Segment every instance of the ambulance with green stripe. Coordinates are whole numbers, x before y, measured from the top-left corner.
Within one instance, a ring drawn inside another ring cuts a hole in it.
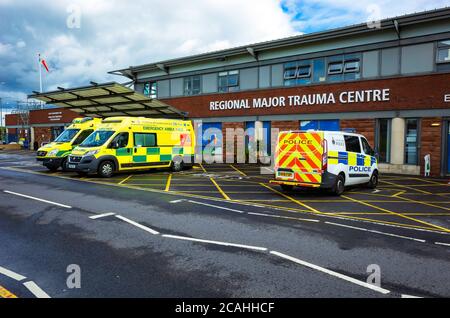
[[[101,119],[97,118],[86,117],[84,118],[77,118],[73,120],[71,125],[66,128],[54,141],[39,148],[37,152],[36,160],[42,162],[45,167],[52,171],[56,171],[60,167],[65,171],[67,167],[67,158],[75,147],[83,142],[91,133],[97,129],[101,122]]]
[[[68,170],[84,174],[95,173],[102,177],[110,177],[116,172],[122,172],[140,170],[152,168],[170,168],[176,172],[180,171],[185,167],[191,167],[194,161],[195,147],[195,135],[191,122],[182,120],[135,117],[111,117],[103,120],[100,126],[86,140],[73,150],[68,162]]]
[[[344,191],[346,186],[365,185],[371,188],[377,188],[379,175],[376,156],[364,135],[337,131],[286,131],[279,134],[275,163],[275,179],[270,182],[281,186],[282,190],[288,191],[296,187],[322,188],[330,190],[337,195],[341,195]]]

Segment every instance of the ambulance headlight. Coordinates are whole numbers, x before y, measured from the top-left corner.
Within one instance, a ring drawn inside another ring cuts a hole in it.
[[[51,151],[48,153],[48,156],[53,157],[57,155],[59,151],[59,149],[55,149]]]
[[[98,150],[91,150],[93,151],[89,151],[84,154],[85,157],[89,156],[93,156],[95,155],[100,151]]]

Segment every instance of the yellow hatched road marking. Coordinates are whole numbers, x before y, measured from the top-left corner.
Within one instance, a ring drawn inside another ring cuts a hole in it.
[[[124,183],[130,179],[133,175],[129,175],[129,176],[125,178],[121,181],[118,183],[120,185]]]
[[[420,204],[436,208],[445,210],[450,211],[450,208],[448,208],[441,206],[433,204],[428,202],[415,200],[409,198],[401,197],[400,195],[396,197],[402,200],[418,204]]]
[[[392,197],[396,197],[400,195],[405,193],[407,191],[401,191],[399,192],[395,193],[397,194],[392,195]],[[367,203],[367,200],[366,201]]]
[[[411,220],[412,221],[420,223],[446,232],[450,232],[450,230],[446,228],[423,221],[407,216],[404,215],[400,213],[395,212],[376,206],[369,203],[351,198],[346,196],[341,196],[352,201],[368,206],[381,211],[407,219]]]
[[[168,178],[167,179],[165,190],[166,192],[169,191],[171,183],[172,175],[173,174],[169,174]]]
[[[408,186],[401,185],[387,181],[383,180],[380,180],[380,182],[386,183],[397,187],[404,188],[416,191],[427,194],[433,194],[433,193],[419,189],[418,189]]]
[[[203,165],[200,163],[199,165],[203,171],[203,172],[207,173],[207,172]]]
[[[226,200],[230,200],[230,198],[221,188],[216,182],[213,178],[210,178],[211,182],[215,185],[217,189],[222,195]]]
[[[241,175],[246,176],[248,175],[246,174],[242,171],[235,167],[234,165],[230,164],[230,167],[234,169],[236,171],[240,173]]]
[[[8,290],[2,286],[0,284],[0,298],[19,298],[14,294],[12,293]]]

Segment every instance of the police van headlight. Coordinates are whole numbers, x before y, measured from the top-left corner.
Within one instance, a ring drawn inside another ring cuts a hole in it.
[[[92,156],[96,155],[99,151],[100,150],[91,150],[93,151],[89,151],[84,154],[84,157]]]
[[[57,155],[59,151],[59,149],[55,149],[51,151],[48,153],[48,156],[53,157]]]

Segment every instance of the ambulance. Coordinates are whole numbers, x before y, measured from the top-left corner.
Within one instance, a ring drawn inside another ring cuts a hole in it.
[[[67,163],[67,159],[73,148],[82,143],[92,132],[96,130],[102,119],[96,118],[86,117],[84,118],[77,118],[73,120],[71,125],[66,128],[54,141],[39,148],[37,152],[36,160],[42,162],[45,167],[52,171],[56,171],[60,166],[65,172]]]
[[[364,185],[370,188],[377,188],[379,175],[375,153],[364,136],[358,134],[336,131],[287,131],[279,133],[275,164],[275,179],[269,182],[280,185],[283,191],[289,191],[296,187],[320,188],[330,190],[336,195],[341,195],[344,191],[346,186]]]
[[[175,172],[181,171],[185,167],[191,167],[194,161],[195,147],[195,135],[191,122],[182,120],[135,117],[111,117],[103,120],[101,124],[86,140],[73,150],[69,158],[67,167],[69,171],[75,171],[81,175],[95,173],[104,178],[111,177],[114,173],[156,168],[170,168]]]

